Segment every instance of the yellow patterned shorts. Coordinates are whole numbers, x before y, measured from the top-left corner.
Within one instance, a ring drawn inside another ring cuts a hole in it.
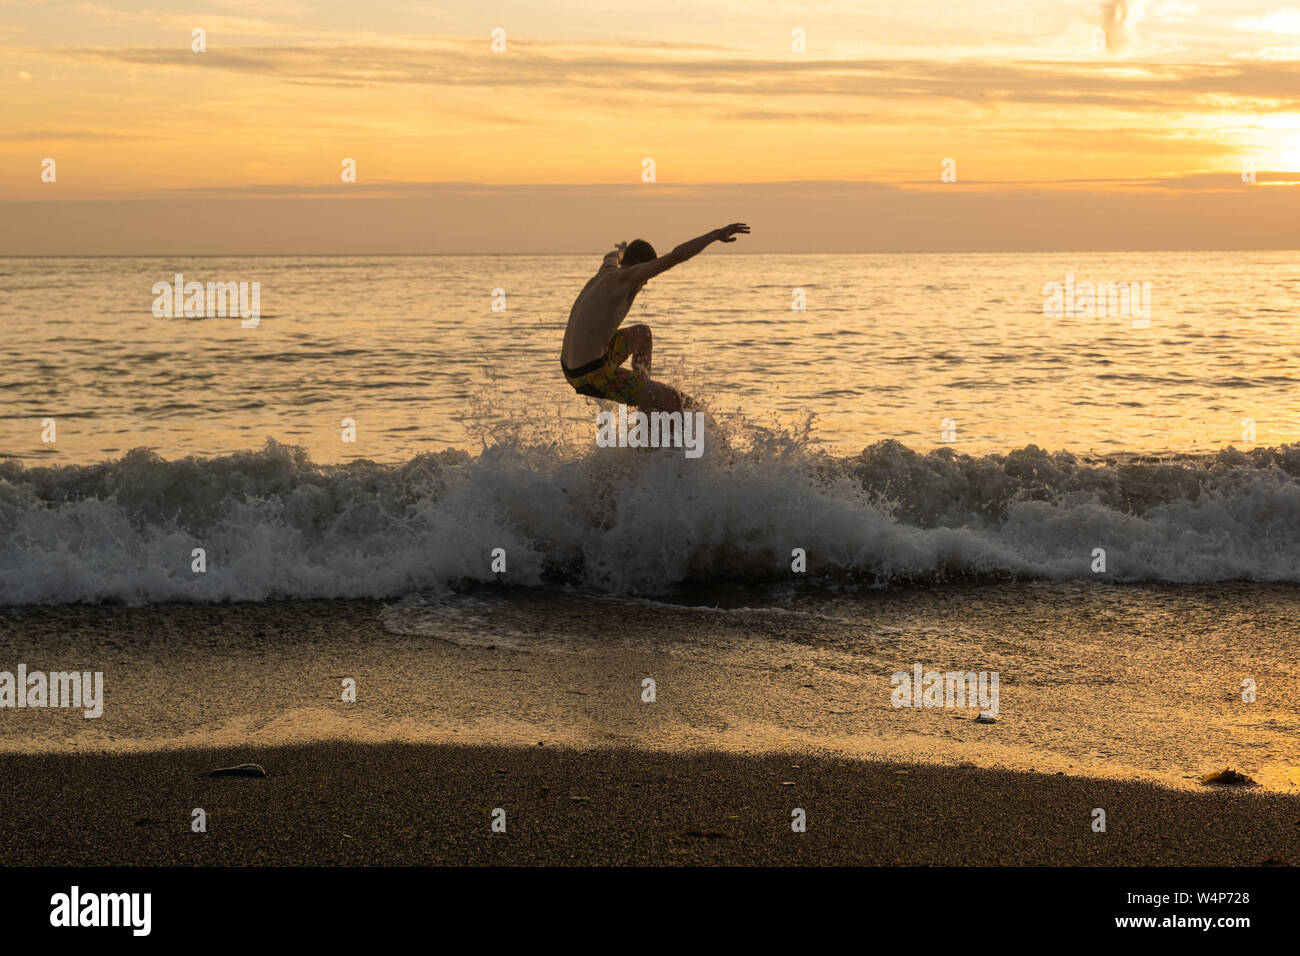
[[[613,337],[604,357],[572,369],[561,363],[566,379],[578,394],[599,398],[622,404],[630,404],[645,384],[645,376],[630,369],[620,367],[630,353],[625,330],[620,329]]]

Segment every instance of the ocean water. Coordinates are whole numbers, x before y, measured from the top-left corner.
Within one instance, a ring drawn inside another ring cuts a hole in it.
[[[691,587],[826,587],[837,591],[987,579],[1300,582],[1300,399],[1297,390],[1297,253],[958,255],[746,255],[715,248],[649,284],[628,318],[654,327],[657,376],[682,385],[712,411],[704,455],[594,447],[596,403],[575,395],[559,376],[558,353],[570,302],[600,256],[0,259],[0,603],[260,600],[278,597],[386,597],[490,582],[656,596]],[[238,318],[155,318],[153,285],[181,272],[189,282],[260,282],[260,324],[243,329]],[[1123,315],[1043,314],[1049,283],[1149,283],[1149,306]],[[807,552],[807,575],[791,573],[793,549]],[[506,575],[491,571],[494,548],[506,550]],[[193,549],[205,549],[207,571],[192,570]],[[355,442],[342,441],[344,418],[355,423]]]

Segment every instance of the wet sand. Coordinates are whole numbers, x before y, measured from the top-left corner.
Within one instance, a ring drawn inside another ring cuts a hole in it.
[[[0,751],[75,752],[283,745],[324,740],[530,746],[538,741],[583,750],[613,746],[659,751],[828,752],[859,759],[1001,768],[1151,782],[1197,790],[1203,775],[1232,766],[1274,792],[1300,794],[1299,659],[1295,652],[1300,590],[1290,584],[1126,587],[1028,584],[869,593],[853,600],[790,601],[790,608],[677,606],[494,587],[444,601],[403,606],[370,601],[303,601],[215,605],[77,606],[0,609],[0,667],[104,672],[103,717],[89,720],[70,710],[0,709]],[[896,708],[891,699],[891,674],[916,666],[1000,673],[998,722],[981,725],[974,707]],[[1242,701],[1246,678],[1256,686],[1257,700]],[[342,700],[348,681],[355,681],[356,702]]]
[[[1300,796],[1296,792],[1293,674],[1295,588],[1095,588],[1007,586],[892,594],[811,611],[674,607],[513,592],[482,593],[435,606],[396,607],[369,600],[197,605],[27,607],[0,609],[0,669],[103,670],[104,716],[92,720],[71,709],[0,709],[0,859],[9,864],[531,864],[608,863],[1261,865],[1300,862]],[[911,661],[990,664],[1004,673],[998,722],[981,725],[970,710],[897,710],[889,704],[889,673]],[[1261,787],[1229,789],[1200,785],[1200,776],[1227,765],[1260,779]],[[209,778],[210,769],[248,762],[264,765],[267,779]],[[1260,703],[1243,706],[1234,690],[1243,672],[1259,679]],[[189,830],[195,807],[207,811],[208,833]],[[794,809],[807,811],[807,833],[790,830]],[[491,832],[491,812],[506,810],[506,833]],[[1092,830],[1095,808],[1106,811],[1106,833]],[[341,699],[348,680],[356,680],[356,702]]]

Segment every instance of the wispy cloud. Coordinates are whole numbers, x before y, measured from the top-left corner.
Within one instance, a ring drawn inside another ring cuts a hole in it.
[[[991,63],[973,59],[944,62],[913,60],[783,60],[746,57],[674,56],[671,60],[600,47],[559,50],[548,45],[520,43],[511,58],[489,56],[463,42],[444,41],[408,49],[359,45],[272,46],[211,51],[200,58],[184,50],[147,47],[63,49],[52,55],[84,61],[101,61],[170,70],[226,70],[292,83],[362,87],[389,84],[465,87],[581,90],[585,103],[634,90],[640,102],[651,94],[670,95],[674,104],[698,94],[732,98],[863,97],[899,102],[931,98],[986,103],[1002,102],[1128,108],[1235,108],[1221,97],[1254,97],[1267,108],[1293,109],[1300,105],[1300,64],[1281,59],[1252,58],[1221,63],[1154,63],[1114,65],[1092,61],[1024,61]]]
[[[1280,35],[1300,35],[1300,10],[1295,7],[1285,7],[1261,17],[1245,18],[1237,22],[1236,27],[1239,31],[1249,32],[1259,32]]]
[[[70,130],[46,129],[44,130],[14,131],[0,131],[0,143],[93,142],[121,140],[140,140],[148,137],[141,134],[102,130]]]
[[[1144,9],[1137,0],[1106,0],[1101,9],[1101,27],[1104,32],[1106,49],[1110,52],[1121,52],[1129,48],[1136,40],[1136,24],[1144,18]]]

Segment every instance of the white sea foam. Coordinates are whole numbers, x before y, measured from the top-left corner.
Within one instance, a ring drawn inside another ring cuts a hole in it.
[[[655,450],[565,448],[507,441],[473,456],[457,451],[419,456],[401,465],[314,465],[301,450],[271,442],[259,452],[166,461],[144,449],[98,465],[25,468],[15,461],[0,464],[0,604],[118,600],[132,602],[384,597],[488,581],[532,588],[570,583],[612,594],[650,596],[693,583],[818,583],[853,588],[996,576],[1189,582],[1219,580],[1300,581],[1300,445],[1154,461],[1090,461],[1029,447],[1006,454],[970,458],[945,450],[920,454],[887,440],[848,458],[815,453],[800,436],[752,434],[710,437],[711,453],[696,461]],[[791,574],[793,548],[807,549],[808,574]],[[492,573],[492,549],[506,549],[507,574]],[[207,572],[191,571],[191,549],[207,552]],[[1094,548],[1106,549],[1106,574],[1091,571]]]

